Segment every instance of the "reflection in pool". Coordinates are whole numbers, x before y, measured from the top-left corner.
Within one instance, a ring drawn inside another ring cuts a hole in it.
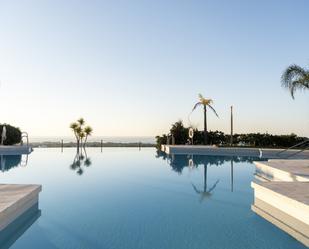
[[[12,249],[29,248],[68,248],[157,249],[191,249],[205,248],[210,249],[271,248],[292,249],[305,248],[301,244],[251,211],[251,206],[253,199],[253,191],[250,186],[255,170],[252,162],[256,158],[238,157],[222,157],[183,155],[171,157],[158,153],[152,148],[138,150],[137,148],[104,148],[102,153],[99,148],[89,148],[82,158],[76,157],[76,150],[65,148],[62,154],[59,149],[36,149],[30,156],[29,166],[25,168],[20,167],[1,175],[1,182],[6,183],[25,183],[42,184],[43,189],[40,195],[40,207],[44,214],[12,245]],[[91,158],[91,167],[85,166],[86,158]],[[79,174],[81,168],[83,173]]]
[[[90,167],[92,163],[90,157],[88,157],[87,153],[86,148],[82,148],[82,149],[76,151],[76,155],[75,155],[72,163],[69,167],[79,175],[81,175],[84,173],[85,167]]]
[[[234,162],[236,163],[243,162],[252,164],[254,160],[255,161],[263,160],[262,159],[251,157],[227,156],[214,156],[192,155],[169,155],[158,150],[156,157],[167,161],[174,171],[181,174],[184,168],[188,167],[192,170],[196,169],[200,166],[204,167],[203,168],[203,172],[204,180],[203,188],[204,189],[200,190],[192,183],[193,188],[196,193],[200,194],[201,198],[201,201],[211,196],[212,193],[216,187],[219,182],[218,178],[208,189],[207,184],[207,170],[209,166],[219,166],[225,164],[230,164],[230,172],[231,192],[233,192],[233,168]]]
[[[20,215],[20,216],[4,229],[0,232],[0,249],[6,249],[13,245],[36,220],[40,217],[41,213],[41,212],[38,207],[38,203],[36,203],[26,211]]]
[[[8,171],[13,168],[20,166],[27,166],[28,160],[28,155],[0,155],[0,168],[2,172],[4,172]]]

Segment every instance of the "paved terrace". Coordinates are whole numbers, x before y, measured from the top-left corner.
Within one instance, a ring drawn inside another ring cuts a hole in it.
[[[38,196],[41,189],[41,185],[30,185],[0,184],[0,233],[4,229],[17,218],[25,212],[34,205],[38,203]]]

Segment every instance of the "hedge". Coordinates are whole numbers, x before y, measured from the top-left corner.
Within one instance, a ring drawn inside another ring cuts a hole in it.
[[[0,124],[0,142],[1,142],[3,127],[4,125],[6,128],[6,139],[4,141],[4,145],[12,145],[17,144],[21,142],[21,132],[19,128],[11,126],[12,125],[6,124]]]

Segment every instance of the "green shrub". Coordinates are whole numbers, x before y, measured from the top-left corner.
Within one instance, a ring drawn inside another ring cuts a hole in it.
[[[263,147],[276,148],[287,148],[294,145],[309,139],[305,137],[300,137],[295,134],[285,135],[274,135],[266,133],[250,133],[248,134],[233,134],[233,146]],[[170,129],[169,134],[173,135],[175,144],[178,145],[182,144],[186,144],[188,139],[188,133],[189,127],[185,127],[181,121],[176,121]],[[221,146],[230,146],[230,135],[224,133],[220,131],[208,131],[208,136],[209,144],[213,144]],[[194,145],[200,145],[204,144],[204,135],[203,131],[198,131],[196,128],[194,131]],[[166,144],[168,139],[166,133],[161,136],[157,136],[156,139],[157,143],[157,147],[160,148],[161,144]]]
[[[6,128],[6,139],[4,141],[4,145],[12,145],[17,144],[21,142],[21,133],[20,129],[7,124],[0,124],[0,141],[1,143],[1,138],[3,127],[4,125]]]

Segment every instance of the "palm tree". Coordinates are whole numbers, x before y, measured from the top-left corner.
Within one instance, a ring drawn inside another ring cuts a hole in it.
[[[81,128],[85,123],[85,120],[83,118],[79,118],[77,121]]]
[[[86,136],[84,131],[82,128],[80,132],[79,131],[79,135],[80,141],[79,142],[80,146],[83,146],[83,140],[85,137]]]
[[[87,141],[88,135],[89,137],[92,133],[93,129],[89,126],[84,127],[85,125],[85,120],[82,118],[81,118],[76,121],[77,122],[71,123],[70,127],[73,131],[76,139],[77,149],[77,151],[79,151],[79,147],[82,146],[84,146],[84,148]]]
[[[90,136],[91,135],[93,130],[90,126],[86,126],[84,129],[85,136],[84,147],[85,147],[87,140],[88,136]]]
[[[211,105],[213,102],[213,100],[212,99],[208,99],[204,98],[202,94],[199,94],[199,102],[196,103],[193,108],[192,112],[199,106],[203,106],[204,114],[204,144],[206,145],[208,143],[207,128],[207,107],[208,107],[214,112],[217,117],[219,117],[216,111]]]
[[[81,126],[79,126],[76,128],[77,140],[77,149],[79,149],[81,142],[81,135],[83,131],[82,130]]]
[[[78,145],[78,139],[79,141],[77,130],[79,126],[78,123],[74,122],[75,123],[71,123],[70,127],[74,133],[77,143]]]
[[[307,70],[297,65],[293,64],[294,65],[289,66],[283,73],[281,77],[282,87],[287,88],[290,92],[293,99],[294,99],[294,94],[296,90],[309,90],[309,70]]]

